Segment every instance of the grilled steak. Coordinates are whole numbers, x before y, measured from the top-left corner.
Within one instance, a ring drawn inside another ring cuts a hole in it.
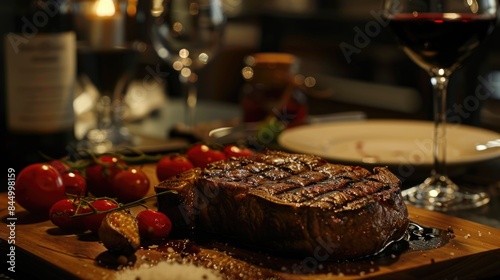
[[[157,193],[173,189],[177,193],[168,193],[157,196],[159,209],[170,217],[173,223],[174,234],[183,234],[193,230],[213,233],[276,252],[332,259],[353,259],[375,254],[392,242],[399,239],[404,235],[409,222],[407,210],[401,195],[399,179],[385,167],[377,167],[371,172],[361,167],[328,163],[325,159],[316,156],[300,154],[293,154],[277,151],[266,151],[255,155],[252,159],[235,158],[210,164],[207,168],[190,170],[176,177],[159,183],[155,188]]]

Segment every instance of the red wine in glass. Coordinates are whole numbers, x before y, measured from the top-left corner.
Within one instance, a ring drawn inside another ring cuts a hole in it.
[[[134,73],[139,54],[138,49],[131,47],[116,47],[102,50],[81,46],[78,49],[78,60],[80,71],[86,74],[93,83],[100,91],[101,94],[109,95],[114,100],[113,94],[120,82],[125,79],[131,79]]]
[[[395,34],[399,39],[404,50],[410,58],[416,62],[419,66],[426,70],[437,69],[445,69],[452,71],[459,67],[462,63],[480,43],[484,40],[494,27],[496,22],[496,17],[484,15],[445,13],[431,13],[417,14],[402,14],[392,15],[389,23]]]
[[[410,204],[432,210],[444,211],[464,209],[479,207],[486,204],[490,201],[490,196],[486,192],[474,190],[466,190],[455,183],[447,176],[446,165],[446,153],[447,99],[448,83],[451,76],[491,33],[496,23],[498,7],[497,1],[483,0],[468,1],[452,0],[383,0],[384,14],[404,51],[414,62],[428,73],[433,89],[433,107],[434,115],[432,156],[434,160],[434,165],[431,174],[419,185],[403,190],[402,194]]]

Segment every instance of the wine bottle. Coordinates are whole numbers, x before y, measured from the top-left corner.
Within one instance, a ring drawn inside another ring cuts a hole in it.
[[[76,36],[72,29],[70,0],[17,0],[15,1],[2,1],[0,7],[2,19],[0,53],[1,51],[0,66],[0,96],[1,138],[7,159],[6,164],[10,167],[20,169],[31,163],[45,161],[49,158],[57,158],[67,155],[75,138],[74,129],[75,118],[73,108],[73,104],[76,75]]]

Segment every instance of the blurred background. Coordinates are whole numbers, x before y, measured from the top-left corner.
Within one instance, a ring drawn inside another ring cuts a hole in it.
[[[244,58],[251,54],[261,52],[283,52],[295,55],[300,61],[298,73],[307,81],[307,100],[310,116],[350,112],[362,112],[362,116],[368,118],[432,119],[432,95],[428,75],[411,61],[398,46],[395,38],[381,15],[380,1],[376,0],[221,0],[227,19],[222,45],[214,60],[199,72],[199,101],[216,102],[223,104],[208,113],[211,117],[202,121],[210,121],[229,116],[238,118],[241,92],[245,82],[241,72],[244,65]],[[135,74],[135,82],[150,85],[146,90],[133,92],[125,97],[129,111],[125,118],[133,133],[141,133],[145,136],[165,140],[172,124],[166,125],[164,120],[180,113],[167,106],[170,100],[181,98],[179,79],[175,71],[157,55],[150,38],[151,8],[154,0],[128,0],[128,5],[135,8],[126,12],[135,14],[137,20],[134,31],[142,43]],[[450,80],[449,109],[448,120],[500,131],[500,29],[497,28],[488,40]],[[76,138],[81,138],[87,129],[86,114],[91,107],[86,99],[80,96],[82,89],[77,87],[75,94]],[[0,4],[1,32],[2,36],[12,31],[12,16],[20,2],[1,0]],[[1,76],[2,141],[8,138],[5,123],[5,75]],[[14,140],[6,150],[20,150],[21,143]],[[0,64],[5,65],[5,56],[1,55]],[[173,145],[165,148],[174,149],[180,147]],[[148,143],[155,150],[155,143]],[[204,114],[204,109],[200,108],[200,114]],[[27,3],[33,0],[22,0]]]
[[[393,35],[380,16],[380,0],[359,0],[355,1],[341,0],[222,0],[228,18],[222,48],[214,63],[207,65],[200,75],[200,99],[207,99],[238,103],[240,90],[244,81],[241,74],[244,56],[257,52],[285,52],[295,54],[300,60],[300,73],[315,78],[314,94],[308,96],[312,114],[325,114],[355,110],[365,111],[368,118],[391,118],[432,119],[431,90],[427,74],[412,62],[397,45]],[[497,29],[488,41],[451,79],[449,104],[458,104],[449,115],[449,120],[500,130],[500,30]],[[142,58],[141,68],[146,69],[147,65],[161,65],[165,72],[172,72],[151,49]],[[171,96],[176,96],[178,83],[175,75],[168,75],[168,91]],[[140,1],[140,5],[148,5],[151,1]],[[148,33],[146,29],[144,35],[147,41]]]

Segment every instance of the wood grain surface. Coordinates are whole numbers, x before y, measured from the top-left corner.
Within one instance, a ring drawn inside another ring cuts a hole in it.
[[[454,231],[454,237],[446,244],[434,249],[405,251],[400,254],[389,254],[385,256],[358,261],[344,262],[328,262],[313,256],[302,258],[282,257],[267,253],[253,251],[249,248],[239,248],[228,241],[195,242],[196,252],[187,257],[192,262],[211,268],[228,272],[236,279],[343,279],[375,278],[386,279],[478,279],[500,275],[500,230],[437,212],[433,212],[409,206],[410,220],[425,227]],[[0,243],[4,259],[12,246],[7,243],[10,234],[15,234],[16,273],[7,275],[48,279],[111,279],[115,279],[122,271],[134,269],[144,264],[154,265],[156,262],[178,260],[187,256],[169,251],[156,246],[140,249],[130,261],[128,265],[122,266],[116,263],[116,257],[107,252],[96,236],[89,233],[79,234],[63,233],[45,218],[35,217],[16,205],[15,232],[10,231],[8,218],[7,195],[3,192],[0,197],[0,217],[3,224],[0,228]],[[142,167],[151,179],[151,186],[157,184],[153,165],[147,165]],[[184,240],[168,245],[174,247],[179,244],[192,244],[188,241]],[[154,201],[150,201],[150,206],[154,207]],[[214,264],[214,260],[218,260],[218,264]]]

